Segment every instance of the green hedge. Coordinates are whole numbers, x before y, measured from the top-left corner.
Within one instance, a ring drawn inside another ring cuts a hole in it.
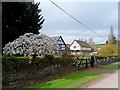
[[[42,59],[37,57],[35,58],[37,59],[33,59],[29,60],[29,57],[23,57],[9,56],[10,57],[4,56],[2,58],[2,66],[3,72],[13,73],[20,72],[33,72],[33,73],[50,65],[61,65],[63,67],[67,67],[67,66],[72,64],[73,60],[72,61],[72,56],[70,55],[63,55],[60,57],[56,58],[52,55],[45,55]]]

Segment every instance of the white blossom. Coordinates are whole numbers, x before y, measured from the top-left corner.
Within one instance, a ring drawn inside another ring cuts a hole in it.
[[[9,42],[8,45],[7,43],[3,49],[3,54],[8,55],[8,54],[13,55],[18,54],[22,55],[26,54],[27,55],[31,55],[36,52],[36,53],[39,57],[39,55],[49,54],[53,54],[57,52],[57,48],[59,47],[58,43],[50,37],[46,35],[42,34],[39,35],[31,33],[27,33],[22,36],[18,36],[20,37],[16,39],[12,42]]]

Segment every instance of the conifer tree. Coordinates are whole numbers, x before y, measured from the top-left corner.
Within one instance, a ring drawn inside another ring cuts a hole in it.
[[[39,4],[41,3],[32,4],[34,3],[26,2],[3,2],[2,5],[2,10],[3,8],[2,13],[2,47],[3,47],[9,42],[11,42],[17,38],[21,35],[23,35],[23,34],[31,32],[31,33],[38,34],[40,29],[42,28],[44,20],[45,20],[42,15],[43,14],[39,14],[41,13],[41,9],[39,9]]]

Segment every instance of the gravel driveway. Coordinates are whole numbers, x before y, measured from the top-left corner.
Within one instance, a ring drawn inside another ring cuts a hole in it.
[[[104,74],[106,75],[102,78],[95,81],[91,82],[85,86],[83,87],[88,88],[118,88],[118,70],[113,73],[109,74]],[[120,73],[120,70],[119,71]]]

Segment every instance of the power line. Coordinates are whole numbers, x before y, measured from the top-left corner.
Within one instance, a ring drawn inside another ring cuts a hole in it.
[[[94,31],[89,28],[77,19],[73,16],[67,12],[59,6],[52,1],[50,0],[49,1],[61,10],[73,19],[83,26],[87,29],[94,33],[95,34],[100,37],[104,37],[98,34]]]

